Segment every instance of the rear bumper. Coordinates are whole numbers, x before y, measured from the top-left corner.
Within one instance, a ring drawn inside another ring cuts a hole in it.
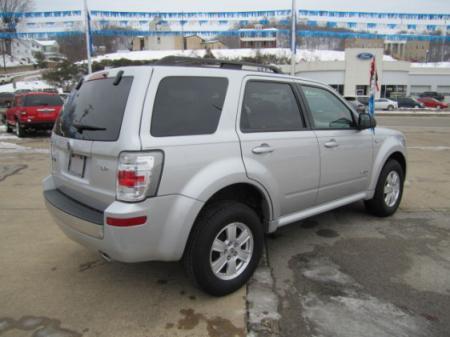
[[[48,176],[44,181],[44,197],[49,211],[58,225],[69,238],[93,250],[105,253],[114,260],[125,262],[137,262],[157,260],[162,261],[176,261],[181,259],[192,226],[203,205],[200,201],[180,195],[171,195],[151,198],[139,203],[126,203],[115,201],[104,210],[95,210],[65,196],[55,188],[52,177]],[[130,227],[116,227],[107,225],[105,221],[107,217],[125,218],[147,216],[146,224]]]
[[[23,122],[23,120],[20,124],[25,128],[35,129],[50,130],[53,128],[55,122],[53,121],[47,121],[43,122],[41,121],[37,121],[27,122],[29,121]]]

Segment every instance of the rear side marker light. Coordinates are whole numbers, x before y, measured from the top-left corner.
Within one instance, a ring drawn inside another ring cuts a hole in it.
[[[140,225],[145,224],[147,220],[147,216],[140,216],[142,217],[126,218],[119,218],[107,217],[106,223],[111,226],[122,227],[127,227]]]

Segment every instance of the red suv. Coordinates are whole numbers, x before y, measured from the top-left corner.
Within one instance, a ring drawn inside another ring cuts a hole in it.
[[[41,129],[48,130],[52,128],[63,106],[63,102],[59,95],[53,93],[39,92],[28,92],[21,94],[17,94],[14,99],[11,106],[6,113],[7,132],[11,132],[14,128],[18,137],[23,137],[28,129]]]
[[[420,97],[422,98],[418,98],[417,100],[425,105],[425,107],[435,108],[440,109],[444,109],[448,108],[448,104],[442,102],[434,98],[430,97]]]

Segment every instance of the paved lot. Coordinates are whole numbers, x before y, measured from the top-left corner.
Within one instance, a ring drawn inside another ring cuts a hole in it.
[[[450,117],[387,117],[378,119],[380,125],[392,125],[406,132],[409,146],[409,169],[404,200],[397,215],[389,219],[376,219],[367,215],[359,203],[285,227],[268,239],[268,270],[274,278],[274,291],[261,297],[271,303],[280,303],[273,313],[264,310],[266,315],[275,319],[273,330],[283,336],[447,336],[450,329],[450,155]],[[242,289],[233,295],[219,299],[206,296],[191,286],[178,263],[146,263],[131,265],[104,262],[95,254],[68,240],[53,223],[43,206],[40,181],[48,172],[48,140],[43,135],[19,140],[0,131],[0,311],[0,336],[72,337],[77,336],[218,336],[244,336],[246,332],[246,290]]]
[[[275,283],[275,293],[278,299],[279,331],[281,336],[322,336],[326,337],[395,336],[449,336],[450,326],[450,118],[421,118],[388,117],[379,119],[379,124],[393,126],[406,132],[409,151],[409,170],[404,198],[399,212],[393,218],[379,219],[367,215],[362,204],[358,203],[285,227],[268,239],[268,260]]]
[[[66,238],[53,222],[44,207],[40,182],[48,173],[48,138],[40,136],[21,140],[0,132],[0,337],[20,336],[27,337],[132,337],[186,336],[199,337],[240,337],[245,335],[245,288],[229,296],[220,299],[209,297],[191,286],[178,263],[154,263],[124,264],[103,262],[95,252],[89,251]]]

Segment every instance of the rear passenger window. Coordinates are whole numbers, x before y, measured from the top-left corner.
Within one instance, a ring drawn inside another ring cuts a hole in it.
[[[304,128],[304,126],[299,108],[291,86],[287,83],[255,81],[249,81],[246,86],[241,115],[240,127],[242,131],[246,133],[257,132],[266,132],[295,131]]]
[[[226,94],[228,83],[227,78],[201,77],[167,77],[160,82],[155,99],[151,124],[151,135],[155,137],[179,136],[194,135],[213,134],[217,129]]]

